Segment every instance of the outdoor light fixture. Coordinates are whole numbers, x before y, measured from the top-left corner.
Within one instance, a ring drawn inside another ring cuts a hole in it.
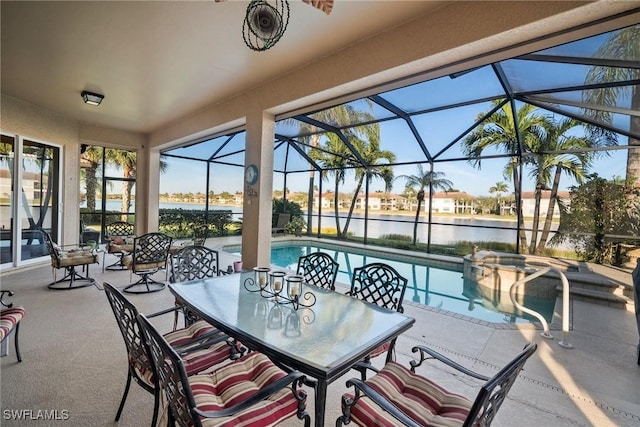
[[[97,106],[101,103],[104,98],[104,95],[99,94],[90,92],[88,91],[82,91],[81,95],[85,103],[91,105]]]

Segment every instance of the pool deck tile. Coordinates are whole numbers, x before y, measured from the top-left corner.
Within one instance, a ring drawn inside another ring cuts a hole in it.
[[[538,350],[527,363],[493,423],[493,427],[541,427],[609,426],[630,427],[640,426],[640,367],[636,363],[636,349],[639,339],[633,311],[575,300],[572,304],[571,329],[567,338],[558,330],[552,330],[553,340],[541,338],[540,329],[531,324],[498,324],[456,315],[443,310],[406,303],[405,314],[416,319],[415,325],[397,339],[396,360],[406,364],[413,356],[411,347],[426,343],[451,358],[486,375],[493,375],[530,340],[538,343]],[[46,286],[52,279],[50,266],[44,265],[0,275],[3,288],[17,291],[13,299],[27,308],[27,316],[22,323],[20,340],[23,362],[17,363],[10,345],[10,355],[2,358],[1,409],[68,410],[71,417],[63,424],[73,426],[112,426],[126,378],[126,357],[122,341],[103,291],[95,286],[65,292],[48,290]],[[130,391],[119,426],[149,425],[153,397],[134,384]],[[473,397],[477,393],[479,382],[456,375],[451,369],[432,364],[423,373],[454,391]],[[174,304],[171,292],[166,290],[152,294],[129,296],[142,312],[150,313]],[[340,413],[340,396],[346,391],[345,380],[358,374],[354,370],[329,386],[326,426],[332,426]],[[130,282],[129,272],[101,272],[97,265],[90,270],[100,285],[105,281],[121,287]],[[630,280],[630,272],[601,270],[594,266],[592,273],[610,275],[621,281]],[[18,421],[2,419],[2,426],[45,426],[42,420]],[[220,264],[223,269],[240,257],[222,252]],[[209,239],[208,244],[221,247],[234,239]],[[158,326],[169,328],[173,319],[158,319]],[[281,424],[285,427],[301,425],[299,420],[291,419]],[[557,343],[566,338],[573,349],[564,349]],[[162,271],[155,278],[165,280]],[[308,410],[313,411],[313,403],[309,401]]]

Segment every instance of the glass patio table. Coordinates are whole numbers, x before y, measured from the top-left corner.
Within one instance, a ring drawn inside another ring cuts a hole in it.
[[[304,288],[315,293],[316,303],[310,308],[301,307],[296,311],[289,305],[281,305],[268,298],[262,297],[259,292],[250,292],[244,286],[245,279],[254,277],[253,271],[188,282],[170,284],[168,289],[188,307],[214,326],[239,340],[249,348],[264,353],[276,363],[298,370],[316,381],[315,388],[315,426],[324,426],[327,385],[349,371],[353,365],[379,346],[397,337],[412,326],[415,320],[402,314],[335,292],[309,286]]]

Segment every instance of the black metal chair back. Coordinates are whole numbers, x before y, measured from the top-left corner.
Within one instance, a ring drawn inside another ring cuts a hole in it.
[[[104,282],[104,287],[105,293],[112,309],[121,333],[123,337],[128,357],[128,375],[125,389],[115,420],[118,421],[121,415],[128,392],[132,378],[146,391],[153,394],[156,399],[156,404],[159,400],[159,392],[154,385],[142,376],[144,372],[153,373],[154,368],[148,356],[147,350],[142,340],[142,335],[137,320],[138,310],[126,297],[111,284]],[[154,426],[157,416],[157,405],[154,409]]]
[[[105,226],[105,233],[108,238],[119,237],[130,237],[135,235],[135,229],[133,224],[127,222],[121,221],[116,221]]]
[[[134,246],[132,254],[133,258],[133,269],[134,273],[138,271],[144,271],[150,269],[156,269],[155,264],[165,264],[157,268],[166,267],[167,262],[172,240],[172,238],[162,233],[148,233],[134,239]]]
[[[171,271],[170,282],[174,283],[207,278],[214,277],[219,275],[219,256],[218,252],[203,246],[186,246],[173,255],[171,259]]]
[[[315,252],[299,258],[297,266],[297,274],[303,276],[305,283],[311,284],[321,288],[335,290],[335,281],[337,276],[339,265],[330,255],[322,252]]]
[[[151,276],[161,269],[167,268],[172,238],[162,233],[155,232],[146,234],[135,238],[131,255],[123,256],[123,263],[135,274],[140,276],[140,280],[125,287],[123,292],[134,293],[143,293],[159,291],[165,287],[165,283],[154,280]]]
[[[207,239],[209,230],[207,225],[205,224],[194,227],[193,232],[193,245],[200,246],[205,246],[206,240]]]
[[[43,237],[46,246],[50,256],[52,260],[52,264],[56,269],[60,262],[60,249],[53,241],[50,235],[47,231],[42,228],[38,228]]]
[[[218,252],[203,246],[186,246],[171,256],[171,271],[170,282],[175,283],[208,278],[220,275],[219,264],[219,256]],[[197,315],[189,310],[185,306],[182,311],[185,321],[185,326],[188,326],[198,319]],[[178,311],[175,312],[174,329],[177,329],[178,315]],[[176,299],[176,306],[183,306],[180,300]]]
[[[103,270],[121,270],[126,269],[122,262],[123,256],[131,251],[131,242],[135,237],[135,230],[133,224],[123,221],[116,221],[105,226],[105,232],[106,242],[105,251],[103,254]],[[106,266],[106,253],[113,254],[117,257],[117,262]]]
[[[198,427],[202,425],[200,418],[191,413],[191,409],[196,407],[195,400],[191,391],[186,371],[180,358],[176,352],[166,341],[153,326],[144,315],[138,315],[138,322],[145,338],[145,342],[157,375],[159,386],[164,391],[171,418],[181,426],[193,426]]]
[[[490,426],[499,409],[516,379],[530,356],[537,350],[537,343],[529,343],[524,348],[514,359],[483,385],[475,400],[467,418],[462,427],[483,426]]]
[[[405,311],[402,304],[407,285],[407,279],[402,276],[392,267],[383,263],[372,263],[367,265],[354,269],[352,277],[351,290],[347,293],[352,296],[378,305],[387,308],[395,310],[401,313]]]

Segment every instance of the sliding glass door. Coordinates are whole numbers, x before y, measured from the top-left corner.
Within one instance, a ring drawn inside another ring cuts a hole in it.
[[[14,203],[13,205],[14,184],[15,140],[13,137],[6,135],[2,135],[0,143],[0,265],[11,265],[14,259],[13,230],[13,219]]]
[[[38,228],[43,228],[50,232],[54,240],[58,241],[59,217],[58,213],[59,199],[60,148],[16,136],[2,135],[0,150],[0,245],[1,266],[19,265],[24,262],[47,255],[47,250]]]

